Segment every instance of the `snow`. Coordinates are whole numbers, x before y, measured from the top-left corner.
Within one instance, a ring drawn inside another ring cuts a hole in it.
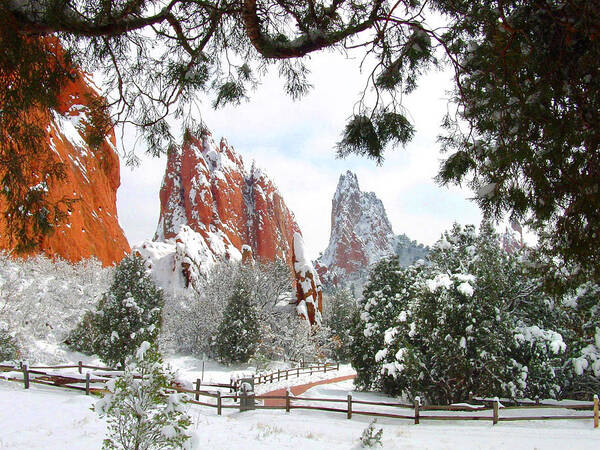
[[[193,448],[229,449],[306,448],[322,450],[358,448],[360,435],[373,418],[356,414],[348,421],[344,413],[299,410],[285,411],[257,410],[240,413],[237,409],[223,409],[223,416],[218,416],[215,409],[194,405],[184,405],[192,419],[191,429],[195,434]],[[107,423],[89,408],[98,400],[94,397],[77,392],[37,385],[25,391],[20,383],[0,381],[0,422],[2,426],[0,441],[2,448],[44,449],[53,450],[72,448],[84,450],[101,448]],[[468,448],[499,449],[510,448],[514,450],[535,448],[544,449],[574,448],[584,450],[597,448],[598,432],[592,427],[592,420],[532,421],[502,422],[494,426],[490,421],[457,421],[449,422],[421,420],[420,425],[414,425],[412,420],[378,418],[377,428],[383,428],[383,449],[445,449]],[[301,395],[306,398],[339,398],[341,403],[321,403],[317,400],[305,401],[301,404],[344,408],[347,395],[351,393],[353,400],[395,402],[399,400],[379,393],[355,391],[352,380],[313,387]],[[322,373],[278,383],[257,386],[264,392],[314,380],[340,376],[351,370],[345,365],[340,372]],[[540,410],[501,410],[500,416],[531,414],[538,415]],[[211,369],[206,372],[218,375],[219,379],[226,380],[230,372],[211,363]],[[354,410],[390,412],[390,407],[356,405]],[[550,408],[544,410],[544,414],[582,414],[575,411]],[[490,411],[475,411],[460,414],[490,416]],[[171,362],[193,364],[189,358],[175,358]],[[394,408],[392,412],[412,414],[412,408],[407,410]],[[436,411],[435,415],[458,414]],[[434,415],[422,410],[421,416]],[[163,433],[169,434],[172,430],[164,428]]]
[[[462,282],[457,288],[458,291],[462,294],[469,297],[472,297],[474,293],[474,290],[472,286],[467,282]]]
[[[151,345],[148,341],[144,341],[137,350],[136,353],[136,358],[139,360],[143,360],[145,356],[145,354],[151,346]]]
[[[439,288],[449,289],[454,284],[450,278],[447,274],[441,273],[443,274],[439,274],[433,279],[426,280],[426,285],[430,292],[435,292]]]
[[[209,272],[210,268],[222,257],[228,254],[233,261],[241,261],[241,253],[231,242],[225,233],[219,231],[200,233],[195,231],[187,225],[182,225],[176,237],[159,242],[146,240],[133,248],[133,252],[139,253],[146,261],[150,268],[150,272],[156,284],[166,292],[173,293],[186,288],[186,281],[183,276],[183,264],[187,264],[191,280],[190,288]]]
[[[399,330],[395,327],[392,328],[388,329],[384,332],[384,343],[388,345],[392,343],[394,338],[397,334]],[[400,321],[405,321],[406,319],[406,314],[403,310],[404,316],[404,320],[400,319]]]
[[[378,362],[379,362],[386,358],[388,351],[387,347],[376,352],[375,357],[375,361]]]
[[[444,235],[435,245],[438,248],[442,250],[447,250],[451,248],[452,247],[450,243],[448,241]]]
[[[525,343],[534,343],[538,342],[545,343],[553,353],[557,354],[566,350],[566,345],[563,341],[562,336],[558,333],[551,330],[544,330],[536,326],[521,326],[517,328],[517,332],[515,335],[515,340],[518,344]]]
[[[572,360],[574,368],[575,373],[580,376],[583,375],[584,371],[588,368],[588,362],[586,358],[582,356],[583,357],[575,358]]]

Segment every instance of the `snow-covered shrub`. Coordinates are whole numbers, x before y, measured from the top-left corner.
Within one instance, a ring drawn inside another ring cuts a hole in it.
[[[68,341],[73,348],[78,350],[96,354],[106,363],[112,365],[124,365],[127,357],[131,355],[142,342],[147,341],[154,343],[158,337],[161,326],[161,316],[163,304],[162,292],[157,288],[151,278],[146,272],[144,262],[139,256],[131,255],[123,259],[115,271],[113,281],[108,291],[99,301],[95,311],[86,315],[69,337]],[[91,343],[91,348],[84,348],[87,343]]]
[[[260,337],[257,308],[250,298],[250,294],[241,282],[234,288],[234,292],[229,299],[225,309],[223,318],[218,328],[215,338],[215,345],[218,357],[222,361],[227,363],[238,362],[247,362],[254,354],[257,348]]]
[[[433,403],[446,403],[464,400],[471,391],[478,395],[515,397],[558,396],[563,381],[557,371],[566,347],[561,334],[555,330],[555,304],[543,291],[541,282],[530,275],[522,261],[524,255],[505,252],[491,226],[484,222],[479,236],[471,225],[464,228],[456,226],[444,235],[430,254],[429,264],[404,269],[391,262],[384,262],[376,268],[366,289],[361,308],[361,319],[355,331],[354,358],[353,363],[357,369],[359,383],[365,387],[375,387],[395,395],[420,396]]]
[[[149,342],[144,341],[128,361],[123,375],[110,381],[107,385],[109,393],[96,403],[94,410],[107,419],[107,437],[102,445],[104,449],[148,450],[155,449],[182,449],[191,448],[191,441],[188,429],[191,422],[183,402],[185,395],[168,393],[167,388],[172,385],[174,377],[170,371],[163,368],[160,354]]]
[[[577,287],[571,295],[565,296],[563,303],[568,313],[569,319],[566,332],[569,336],[569,358],[566,364],[570,384],[565,388],[565,394],[571,398],[575,397],[589,400],[594,394],[600,391],[600,286],[587,282]]]
[[[53,260],[41,255],[24,259],[13,258],[0,251],[0,328],[11,334],[19,345],[23,358],[48,363],[60,362],[64,357],[59,347],[75,323],[79,322],[86,310],[91,309],[101,296],[109,288],[114,268],[103,268],[100,262],[94,259],[73,263],[57,258]]]
[[[384,259],[374,266],[369,273],[369,279],[363,292],[363,298],[359,304],[359,318],[352,330],[352,341],[350,347],[352,358],[352,364],[357,372],[356,385],[364,389],[382,389],[381,382],[381,359],[386,351],[386,331],[391,330],[402,315],[401,311],[406,309],[406,305],[413,296],[415,289],[414,280],[418,279],[422,266],[413,266],[403,269],[396,258],[394,258]]]
[[[257,262],[253,264],[243,264],[239,262],[223,262],[214,266],[209,272],[206,279],[201,282],[197,293],[183,292],[166,299],[164,314],[164,340],[170,350],[198,355],[217,356],[213,338],[216,334],[221,323],[229,300],[233,294],[237,285],[243,284],[257,313],[261,339],[258,351],[268,358],[283,357],[287,354],[288,343],[294,338],[290,334],[290,328],[298,319],[294,307],[290,304],[292,297],[292,278],[288,267],[280,261],[273,262]]]
[[[0,330],[0,362],[5,361],[12,361],[18,359],[20,352],[17,343],[15,339],[11,334],[4,330]]]
[[[382,442],[383,429],[381,428],[377,430],[375,428],[376,419],[373,419],[369,424],[363,431],[360,438],[362,448],[369,448],[383,445]]]
[[[331,332],[330,338],[333,349],[333,353],[338,360],[343,361],[349,360],[351,356],[350,348],[351,336],[351,331],[354,323],[357,318],[358,309],[356,300],[348,290],[344,289],[340,289],[335,291],[330,295],[324,297],[324,312],[323,317],[325,326],[329,328]]]

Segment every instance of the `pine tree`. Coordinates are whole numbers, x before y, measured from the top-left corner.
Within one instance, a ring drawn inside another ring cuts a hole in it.
[[[359,304],[359,318],[352,331],[352,341],[350,349],[352,356],[352,365],[357,372],[356,385],[365,389],[373,388],[381,390],[380,377],[381,368],[377,360],[377,355],[384,345],[384,332],[396,322],[398,314],[406,308],[406,304],[411,298],[410,291],[406,289],[411,283],[412,277],[417,275],[421,268],[413,268],[409,271],[403,271],[397,258],[393,257],[379,262],[370,270],[369,279],[363,291],[363,298]]]
[[[175,448],[186,449],[191,448],[190,436],[187,430],[191,422],[182,401],[186,396],[166,392],[174,380],[173,373],[162,368],[162,360],[156,348],[144,340],[136,352],[127,362],[124,374],[108,383],[109,394],[98,401],[94,408],[102,417],[106,417],[108,437],[104,441],[102,449],[148,450],[171,449]]]
[[[223,361],[228,363],[239,362],[246,362],[252,357],[256,350],[260,339],[259,317],[256,307],[252,302],[251,298],[247,289],[242,283],[237,283],[233,293],[229,299],[223,315],[223,320],[219,326],[215,340],[215,345],[218,357]]]
[[[357,304],[355,299],[347,289],[338,289],[324,303],[325,309],[324,314],[325,326],[329,328],[331,332],[331,339],[333,343],[334,353],[337,359],[341,361],[347,361],[351,356],[350,348],[351,338],[351,331],[357,318],[358,312]]]
[[[565,388],[565,394],[570,398],[578,398],[589,400],[600,390],[600,286],[593,283],[587,282],[580,285],[573,291],[564,296],[564,304],[568,319],[564,322],[565,328],[564,333],[569,336],[568,357],[566,363],[566,368],[568,384]]]
[[[479,395],[517,397],[558,396],[565,381],[560,369],[564,357],[565,343],[559,330],[555,305],[543,291],[541,280],[530,277],[522,260],[525,255],[507,253],[501,247],[498,237],[488,223],[483,223],[478,236],[473,226],[455,226],[440,239],[431,253],[429,263],[423,267],[393,268],[389,276],[367,286],[353,346],[354,363],[361,386],[379,388],[392,395],[420,396],[430,402],[447,403],[464,400],[471,391]]]
[[[0,329],[0,362],[3,361],[16,360],[19,355],[19,350],[18,346],[14,337],[5,330]]]
[[[143,259],[136,255],[131,255],[123,259],[115,271],[113,281],[109,290],[101,299],[98,304],[95,312],[86,315],[84,319],[72,333],[69,340],[77,350],[87,350],[81,346],[87,342],[91,342],[91,347],[88,351],[96,354],[108,364],[124,366],[127,357],[131,355],[140,344],[145,341],[154,343],[158,337],[161,326],[161,316],[163,304],[163,297],[161,292],[147,273]]]

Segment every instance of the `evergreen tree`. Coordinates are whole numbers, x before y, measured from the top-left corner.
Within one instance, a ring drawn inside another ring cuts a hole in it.
[[[215,345],[218,357],[223,361],[228,363],[241,362],[247,362],[254,354],[260,341],[260,326],[258,313],[256,307],[252,301],[248,291],[242,283],[238,283],[235,287],[233,293],[229,299],[223,315],[223,319],[218,328],[215,340]]]
[[[0,362],[3,361],[16,360],[19,355],[19,350],[16,342],[14,337],[5,330],[0,329]]]
[[[397,258],[393,257],[379,262],[370,270],[369,279],[363,291],[363,298],[359,304],[359,319],[353,329],[350,350],[352,357],[352,365],[357,372],[356,385],[364,389],[381,389],[380,376],[381,368],[377,360],[377,355],[385,340],[385,331],[393,326],[398,316],[412,297],[412,290],[406,288],[411,286],[411,280],[421,271],[421,267],[412,267],[403,271]]]
[[[166,392],[174,380],[173,373],[162,368],[162,360],[157,350],[144,340],[136,352],[128,361],[123,375],[106,384],[109,391],[93,408],[103,417],[107,418],[107,428],[108,436],[104,441],[102,449],[148,450],[171,449],[175,448],[186,449],[191,448],[190,436],[187,430],[191,422],[182,402],[184,395]]]
[[[161,292],[147,273],[143,259],[136,255],[131,255],[123,259],[115,271],[113,281],[109,290],[98,303],[96,311],[85,316],[83,320],[73,332],[68,340],[75,349],[97,354],[102,360],[111,365],[117,364],[124,366],[127,357],[131,355],[140,344],[145,341],[154,343],[158,337],[161,326],[161,316],[163,304],[163,297]],[[84,348],[89,341],[91,348]]]
[[[351,334],[354,324],[357,319],[358,311],[356,300],[347,289],[340,289],[335,291],[324,303],[324,325],[330,329],[332,342],[336,358],[341,361],[348,361],[351,356],[350,348],[351,338]]]
[[[568,315],[568,320],[565,321],[564,332],[568,337],[569,346],[568,351],[568,358],[566,362],[566,371],[569,383],[564,390],[567,398],[578,398],[589,400],[600,390],[600,286],[594,283],[586,282],[577,287],[574,291],[567,294],[564,298],[563,303]]]
[[[560,369],[565,346],[562,336],[557,330],[555,304],[544,294],[540,280],[531,279],[521,261],[522,255],[508,253],[501,249],[498,237],[489,224],[484,223],[478,236],[473,226],[462,227],[456,226],[442,237],[430,254],[431,259],[427,266],[395,269],[394,282],[373,286],[361,308],[361,320],[356,335],[354,364],[362,386],[379,388],[393,395],[420,396],[430,402],[447,403],[464,400],[471,391],[479,395],[517,397],[558,396],[565,381]]]

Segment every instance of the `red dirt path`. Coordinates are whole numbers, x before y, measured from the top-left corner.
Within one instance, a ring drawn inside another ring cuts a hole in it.
[[[355,378],[357,374],[351,374],[353,375],[348,375],[325,380],[321,380],[305,384],[290,387],[290,390],[293,396],[298,396],[305,392],[309,389],[313,387],[318,385],[335,383]],[[285,399],[264,399],[264,406],[285,406]],[[285,388],[272,391],[262,395],[264,396],[285,396],[286,390]]]

